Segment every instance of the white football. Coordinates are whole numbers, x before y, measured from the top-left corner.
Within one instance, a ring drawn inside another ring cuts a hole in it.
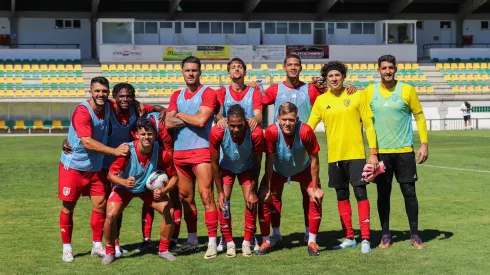
[[[146,182],[146,188],[151,191],[165,187],[168,183],[169,179],[165,172],[161,170],[156,170],[151,173]]]

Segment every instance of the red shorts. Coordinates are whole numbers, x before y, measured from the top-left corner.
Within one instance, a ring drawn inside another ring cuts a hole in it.
[[[88,172],[75,170],[70,168],[66,169],[64,168],[64,164],[60,162],[59,166],[58,189],[58,198],[63,201],[72,202],[76,202],[82,196],[105,196],[106,193],[104,184],[102,180],[104,176],[101,172]]]
[[[127,207],[127,206],[131,201],[134,197],[138,197],[143,200],[144,204],[151,207],[153,202],[162,202],[168,200],[168,197],[164,197],[164,198],[158,201],[155,201],[153,197],[153,193],[147,190],[147,191],[140,193],[133,193],[127,189],[118,187],[113,187],[108,199],[108,203],[113,202],[119,203],[123,205],[123,207]]]
[[[197,164],[178,164],[174,163],[175,168],[182,174],[187,178],[193,181],[196,179],[196,172]]]
[[[238,177],[238,181],[240,185],[250,185],[252,180],[252,169],[243,172],[239,174],[236,174],[230,171],[224,169],[220,169],[223,184],[226,185],[233,185],[235,180],[235,177]]]
[[[311,188],[313,187],[313,184],[311,174],[311,166],[308,166],[306,169],[298,174],[294,175],[290,177],[290,181],[292,181],[299,182],[302,187]],[[271,192],[277,192],[281,190],[284,185],[287,181],[287,177],[282,176],[278,174],[274,171],[272,176],[271,183]]]

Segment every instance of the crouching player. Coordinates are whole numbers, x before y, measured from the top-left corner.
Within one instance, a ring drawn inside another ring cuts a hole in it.
[[[316,240],[321,220],[323,192],[320,188],[318,153],[320,149],[315,133],[309,126],[298,119],[298,108],[289,101],[279,105],[277,122],[267,128],[265,133],[266,153],[265,173],[266,181],[260,186],[259,220],[260,228],[263,241],[256,255],[264,255],[270,253],[271,249],[270,237],[271,207],[277,212],[280,219],[282,203],[282,193],[285,182],[298,181],[302,189],[306,191],[309,196],[309,211],[308,215],[309,227],[308,252],[310,256],[320,256]],[[276,224],[281,224],[279,219]]]
[[[262,128],[258,126],[251,130],[248,125],[245,113],[245,109],[238,104],[229,107],[227,111],[227,127],[224,129],[217,125],[213,127],[210,133],[210,152],[213,177],[218,191],[224,190],[224,200],[229,202],[231,195],[235,177],[237,177],[246,203],[244,229],[244,240],[242,244],[242,254],[247,257],[252,257],[251,242],[256,229],[256,207],[257,199],[255,186],[260,172],[261,160],[264,144]],[[232,235],[231,212],[228,204],[227,206],[223,205],[223,193],[219,193],[219,219],[223,236],[226,241],[227,257],[236,257],[236,251]],[[228,207],[226,217],[223,213],[223,207]]]
[[[161,150],[156,139],[156,133],[155,124],[148,119],[141,119],[136,123],[137,135],[137,140],[129,144],[130,148],[130,156],[117,158],[111,166],[108,175],[108,180],[115,184],[108,200],[106,212],[106,220],[104,226],[104,233],[106,244],[106,256],[102,259],[102,264],[109,264],[113,262],[115,258],[115,240],[117,232],[117,220],[124,207],[128,207],[127,206],[134,196],[142,199],[146,205],[150,205],[154,209],[163,216],[160,228],[160,242],[158,255],[162,258],[171,261],[177,260],[169,251],[170,241],[173,228],[173,210],[167,194],[177,183],[177,176],[172,161],[172,155],[165,150]],[[170,179],[167,185],[160,190],[156,190],[152,193],[145,189],[145,183],[151,173],[157,169],[157,166],[166,172]]]

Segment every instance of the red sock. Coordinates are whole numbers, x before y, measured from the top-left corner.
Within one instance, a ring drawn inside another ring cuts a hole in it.
[[[354,233],[352,225],[352,214],[351,205],[349,200],[341,200],[343,201],[338,201],[338,209],[344,234],[345,238],[353,239],[354,237]]]
[[[310,201],[309,206],[309,232],[316,235],[318,234],[322,216],[322,204],[317,204],[313,201]]]
[[[185,223],[186,221],[187,231],[189,233],[197,233],[197,210],[198,209],[194,210],[185,211],[184,215]]]
[[[244,240],[249,242],[253,239],[252,238],[256,231],[256,220],[257,212],[252,212],[247,208],[245,209],[244,226]]]
[[[153,208],[146,205],[143,205],[142,210],[142,230],[143,236],[146,240],[146,238],[151,238],[152,229],[152,225],[154,217],[154,210]]]
[[[205,222],[208,232],[208,237],[216,237],[217,235],[218,215],[218,211],[214,210],[216,211],[206,212],[205,213]]]
[[[182,213],[182,209],[179,208],[174,210],[174,227],[173,232],[172,239],[178,239],[180,231],[181,221]]]
[[[263,237],[267,237],[270,235],[271,215],[271,204],[269,203],[265,204],[259,203],[258,206],[258,210],[259,224],[262,238]]]
[[[222,211],[218,207],[218,217],[222,234],[226,241],[226,242],[230,242],[233,241],[232,232],[232,225],[231,221],[232,221],[231,209],[229,209],[229,217],[228,219],[224,219]]]
[[[366,239],[369,240],[370,238],[370,205],[369,200],[358,201],[358,211],[360,227],[361,235],[362,239]]]
[[[309,227],[309,215],[310,209],[309,211],[310,205],[310,199],[306,189],[301,188],[302,196],[302,202],[303,206],[304,218],[305,227]]]
[[[159,248],[159,252],[165,252],[169,250],[170,244],[170,240],[165,240],[161,238],[160,237]]]
[[[115,246],[110,244],[106,244],[105,246],[106,254],[109,255],[115,255]]]
[[[103,230],[105,218],[105,213],[92,210],[92,212],[90,222],[92,229],[93,241],[96,242],[101,242],[102,240]]]
[[[73,225],[73,213],[68,214],[62,211],[61,210],[60,217],[60,229],[62,241],[63,244],[71,244]]]
[[[271,223],[272,227],[280,227],[281,216],[281,212],[282,204],[281,198],[274,195],[272,195],[272,200],[271,219]]]

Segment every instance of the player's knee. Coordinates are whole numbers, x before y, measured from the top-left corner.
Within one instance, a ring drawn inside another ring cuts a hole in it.
[[[336,193],[337,199],[338,201],[349,200],[350,194],[348,186],[347,188],[336,188]]]
[[[358,187],[354,187],[354,193],[357,201],[361,201],[366,200],[368,199],[366,186],[356,186]]]
[[[75,209],[76,204],[75,202],[71,202],[63,201],[62,206],[62,211],[67,214],[72,214],[74,211],[74,207]]]
[[[401,188],[403,196],[406,198],[412,198],[416,197],[415,184],[416,183],[403,183],[405,184],[401,184]]]
[[[106,220],[110,223],[114,223],[118,220],[119,216],[117,212],[117,211],[112,210],[114,211],[108,211],[106,214]]]
[[[212,190],[211,190],[206,189],[201,192],[201,199],[204,205],[208,205],[212,204],[213,200],[213,195]]]

